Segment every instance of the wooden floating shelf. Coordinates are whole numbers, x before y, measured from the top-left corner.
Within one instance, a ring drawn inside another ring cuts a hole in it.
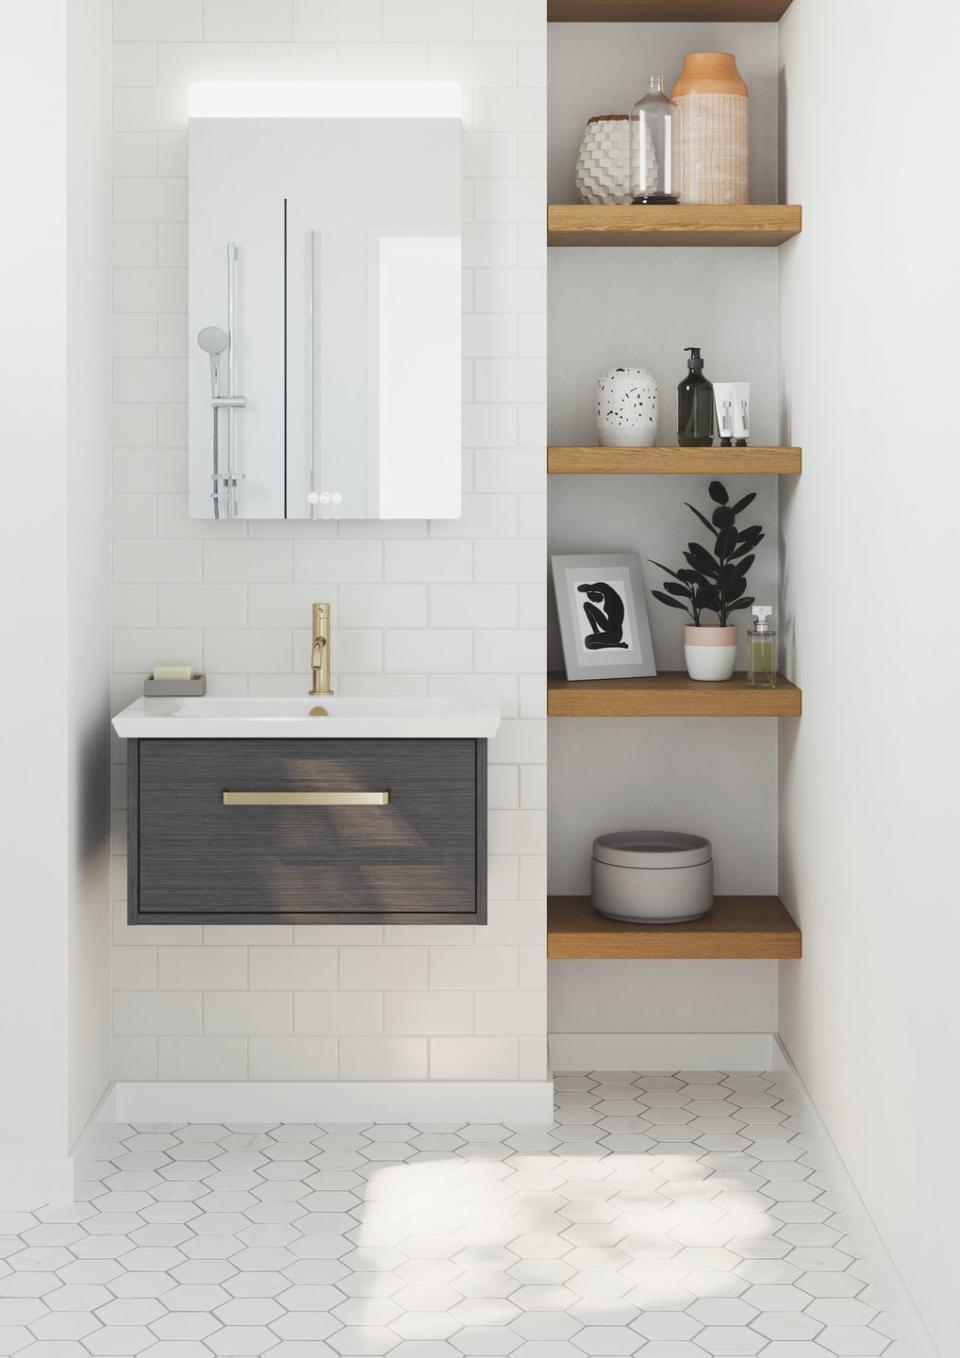
[[[547,210],[548,245],[559,246],[777,246],[801,232],[803,211],[796,205],[676,205],[620,206],[614,205],[550,204]]]
[[[549,959],[799,959],[802,954],[802,934],[776,896],[728,896],[715,898],[713,909],[702,920],[676,925],[640,925],[608,920],[594,911],[588,897],[554,896],[548,899],[548,939],[547,954]]]
[[[775,689],[748,687],[744,673],[739,673],[727,682],[692,681],[685,672],[664,672],[655,677],[569,681],[559,674],[548,675],[548,716],[564,718],[685,717],[793,717],[802,715],[802,691],[780,675]]]
[[[722,475],[773,474],[796,475],[801,472],[802,450],[794,447],[692,448],[667,446],[651,447],[594,447],[550,446],[548,450],[548,472],[553,475],[668,475],[679,474]]]
[[[548,20],[558,22],[621,22],[644,21],[669,22],[774,22],[780,20],[792,0],[548,0]]]

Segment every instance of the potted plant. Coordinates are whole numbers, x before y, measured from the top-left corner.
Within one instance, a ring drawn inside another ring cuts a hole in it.
[[[752,607],[755,598],[747,595],[747,576],[755,561],[754,551],[765,535],[759,524],[739,530],[736,519],[757,497],[751,492],[732,505],[723,483],[714,481],[709,485],[709,495],[715,506],[709,519],[692,505],[686,504],[712,535],[711,551],[698,542],[690,542],[683,555],[687,566],[675,571],[655,561],[650,562],[670,577],[661,590],[652,591],[655,598],[666,606],[684,611],[693,621],[684,628],[684,651],[688,673],[692,679],[712,681],[728,680],[734,673],[737,648],[736,628],[729,621],[731,614]],[[714,613],[718,619],[717,623],[703,621],[703,613]]]

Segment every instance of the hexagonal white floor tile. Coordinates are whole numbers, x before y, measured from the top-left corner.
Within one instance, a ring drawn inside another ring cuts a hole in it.
[[[578,1072],[557,1078],[558,1121],[546,1132],[490,1124],[322,1126],[307,1124],[100,1127],[88,1143],[77,1205],[0,1215],[0,1353],[37,1358],[244,1358],[616,1358],[867,1358],[896,1351],[898,1328],[873,1284],[876,1270],[851,1244],[847,1191],[839,1192],[787,1080],[755,1074],[673,1073]]]

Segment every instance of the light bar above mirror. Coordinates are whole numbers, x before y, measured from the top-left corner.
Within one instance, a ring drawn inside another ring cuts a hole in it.
[[[201,82],[190,84],[188,92],[188,118],[460,118],[462,114],[462,93],[460,84],[448,82]]]

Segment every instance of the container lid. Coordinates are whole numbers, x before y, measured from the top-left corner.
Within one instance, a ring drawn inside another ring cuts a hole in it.
[[[661,831],[628,831],[600,836],[594,840],[593,855],[596,860],[613,865],[632,868],[665,869],[692,867],[710,862],[712,857],[711,841],[699,836],[679,832]]]

